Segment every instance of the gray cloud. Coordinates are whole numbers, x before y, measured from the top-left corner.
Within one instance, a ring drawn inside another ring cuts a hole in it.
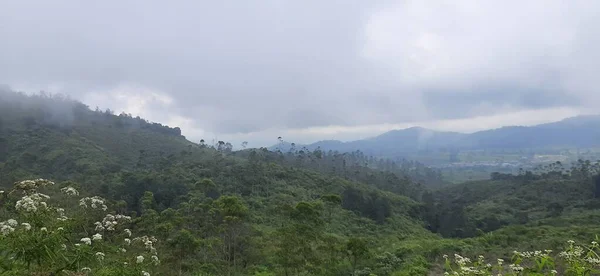
[[[478,1],[274,1],[104,1],[91,3],[72,0],[26,1],[3,1],[0,8],[0,82],[21,89],[43,89],[66,93],[83,100],[89,105],[121,109],[165,123],[183,124],[182,128],[195,136],[208,135],[268,140],[263,136],[292,129],[334,126],[348,127],[383,124],[395,124],[471,117],[508,111],[564,107],[584,109],[600,99],[595,90],[595,75],[600,69],[598,17],[593,13],[600,8],[598,1]]]

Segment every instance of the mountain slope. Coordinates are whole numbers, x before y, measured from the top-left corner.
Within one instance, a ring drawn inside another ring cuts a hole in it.
[[[164,242],[159,249],[166,255],[158,275],[244,275],[250,275],[265,267],[281,276],[283,264],[293,260],[294,254],[281,261],[279,256],[285,241],[302,234],[280,236],[289,231],[301,231],[301,225],[290,229],[294,221],[304,221],[295,213],[306,211],[319,230],[309,236],[316,237],[310,255],[325,259],[338,254],[336,269],[348,274],[351,268],[341,253],[322,251],[326,248],[343,248],[350,238],[363,238],[376,248],[378,254],[391,249],[391,245],[398,235],[436,238],[424,228],[415,210],[421,204],[399,192],[410,186],[413,191],[419,187],[406,178],[368,168],[353,167],[353,174],[344,177],[342,171],[327,173],[321,161],[302,160],[304,165],[277,153],[254,149],[238,152],[230,152],[192,143],[180,135],[179,129],[156,124],[124,114],[117,116],[109,112],[93,111],[78,102],[55,96],[28,96],[11,92],[0,92],[0,188],[7,191],[14,182],[26,179],[47,178],[57,182],[61,186],[76,186],[84,196],[99,195],[107,199],[122,212],[131,213],[136,224],[133,232],[157,235]],[[187,231],[203,246],[183,257],[172,241],[180,238],[179,231]],[[220,212],[223,202],[241,203],[249,211],[242,220],[226,221]],[[227,235],[234,235],[236,239],[233,254],[221,246],[233,246]],[[384,183],[389,190],[378,189],[373,183]],[[309,260],[300,260],[298,269],[305,270],[304,265]],[[175,264],[185,273],[180,274],[173,271]],[[230,262],[230,258],[243,259],[239,262]],[[311,275],[324,275],[316,272]]]
[[[579,116],[552,123],[543,124],[529,127],[505,127],[497,129],[477,132],[469,135],[455,146],[459,148],[474,149],[487,149],[492,148],[515,149],[540,148],[558,147],[567,148],[587,148],[600,146],[600,116]]]
[[[452,132],[445,132],[416,127],[400,130],[393,130],[372,138],[348,142],[334,141],[321,141],[305,146],[311,150],[318,147],[324,150],[331,150],[345,152],[360,150],[368,154],[390,157],[399,157],[425,151],[442,151],[504,149],[513,150],[551,148],[581,148],[600,147],[600,116],[579,116],[552,123],[543,124],[529,127],[517,126],[506,127],[467,134]]]

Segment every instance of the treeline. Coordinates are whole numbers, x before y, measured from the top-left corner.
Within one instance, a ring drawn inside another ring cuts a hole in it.
[[[283,142],[282,137],[277,137],[280,141],[278,146],[270,148],[270,150],[289,157],[296,158],[303,158],[307,155],[314,155],[318,158],[322,158],[323,154],[334,158],[333,162],[338,162],[337,165],[343,171],[346,166],[363,166],[381,171],[386,171],[410,177],[414,181],[422,184],[428,187],[435,188],[450,184],[442,178],[441,171],[431,168],[417,161],[398,158],[394,160],[387,158],[381,158],[366,154],[360,150],[346,152],[342,152],[335,150],[329,150],[318,147],[312,150],[305,147],[297,147],[295,143],[291,143]]]

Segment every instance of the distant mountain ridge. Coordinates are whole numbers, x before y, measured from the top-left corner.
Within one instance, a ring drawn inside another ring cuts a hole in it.
[[[382,156],[398,156],[422,151],[498,149],[531,149],[556,147],[575,148],[581,148],[600,147],[600,115],[584,115],[565,119],[560,121],[532,126],[508,126],[495,129],[480,131],[469,134],[455,132],[439,131],[418,127],[389,131],[374,137],[360,140],[345,142],[334,140],[319,141],[315,143],[303,146],[311,150],[318,148],[329,150],[344,152],[359,150],[367,154]],[[288,149],[289,143],[281,146],[283,150]]]

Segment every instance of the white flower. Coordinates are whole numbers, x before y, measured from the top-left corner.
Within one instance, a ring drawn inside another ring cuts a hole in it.
[[[104,260],[105,254],[101,252],[96,252],[95,254],[97,259],[100,261]]]
[[[50,185],[54,185],[54,182],[48,180],[42,179],[36,179],[34,180],[26,180],[19,182],[15,183],[15,188],[23,190],[26,193],[30,193],[40,187],[48,186]]]
[[[95,233],[92,237],[92,238],[94,241],[101,240],[102,240],[102,235],[98,233],[96,235]]]
[[[31,229],[31,225],[28,223],[21,223],[21,225],[26,229],[24,230],[29,230]]]
[[[34,193],[34,194],[24,196],[19,200],[17,201],[15,205],[15,209],[18,211],[31,212],[35,212],[40,209],[46,209],[48,205],[44,201],[44,200],[49,198],[49,196],[42,194],[38,193]]]
[[[129,236],[127,237],[131,237],[132,233],[130,229],[124,229],[124,232]]]
[[[3,222],[1,223],[0,224],[0,233],[2,233],[2,235],[7,235],[14,231],[15,229],[4,222]]]
[[[83,272],[91,272],[91,269],[89,267],[85,267],[80,270]]]
[[[127,245],[130,245],[131,244],[131,240],[129,238],[125,238],[124,241]]]
[[[11,227],[15,227],[19,224],[18,223],[17,221],[13,219],[8,219],[10,220],[7,220],[8,225],[10,225]]]
[[[142,271],[142,276],[151,276],[150,273],[146,272],[147,271]]]
[[[94,223],[96,225],[95,230],[98,232],[105,230],[105,229],[101,222],[98,221]]]
[[[150,258],[152,258],[152,262],[156,265],[158,265],[160,263],[159,258],[155,255],[154,255]]]
[[[47,228],[46,227],[42,227],[40,230],[43,232],[47,232]]]
[[[144,259],[144,257],[140,255],[136,257],[136,263],[143,263]]]
[[[111,215],[112,214],[107,214],[103,220],[102,223],[106,229],[106,230],[110,231],[114,231],[115,230],[115,226],[119,223],[116,220],[115,216]]]
[[[75,246],[78,247],[81,245],[80,243],[76,243]]]
[[[152,241],[148,240],[145,242],[145,245],[146,249],[151,249],[153,244]]]
[[[90,204],[89,206],[93,209],[97,209],[100,207],[103,211],[107,211],[107,207],[103,198],[96,196],[92,197],[86,197],[81,199],[80,198],[79,205],[84,208],[88,208],[88,203]]]
[[[57,230],[60,231],[64,230],[64,228],[62,227],[58,227]]]
[[[120,250],[122,253],[126,253],[128,251],[124,248],[120,248]]]
[[[63,250],[66,250],[67,248],[66,244],[62,244],[61,247]]]
[[[70,187],[67,187],[61,188],[61,191],[67,195],[74,196],[80,195],[79,194],[79,193],[75,188],[68,186]]]
[[[85,237],[80,240],[80,241],[87,245],[91,245],[91,240],[92,239]]]
[[[523,271],[524,268],[517,264],[510,264],[509,266],[511,269],[512,270],[515,272],[519,272]]]

